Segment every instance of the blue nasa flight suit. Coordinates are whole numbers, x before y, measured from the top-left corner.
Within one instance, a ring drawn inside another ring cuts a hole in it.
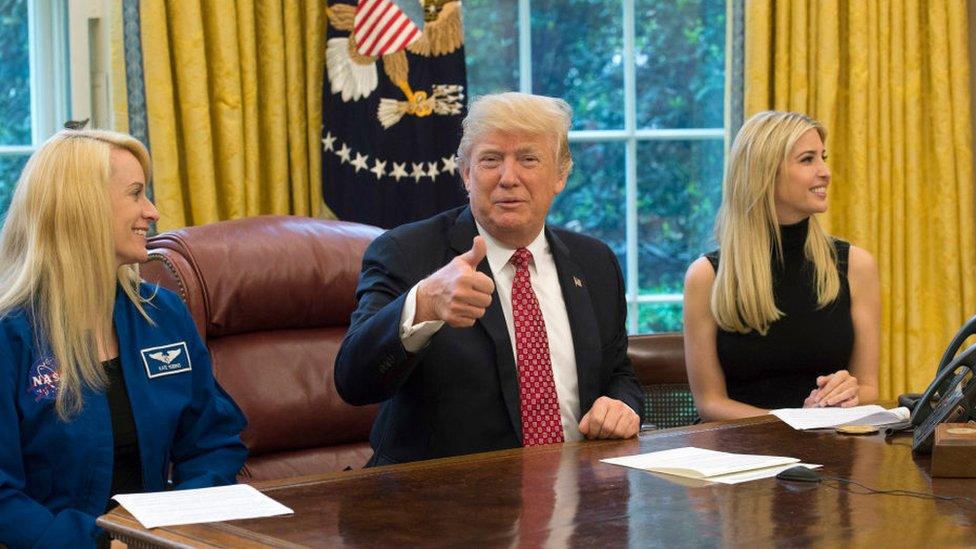
[[[0,543],[13,547],[65,547],[94,546],[101,531],[95,524],[95,518],[103,513],[110,498],[114,453],[111,418],[105,393],[86,389],[83,394],[84,409],[65,423],[53,410],[57,376],[52,360],[39,350],[36,333],[23,310],[0,319]],[[148,323],[122,291],[117,292],[114,315],[122,368],[138,437],[144,491],[164,491],[169,477],[177,490],[232,484],[248,453],[239,436],[247,421],[237,406],[213,378],[209,355],[184,304],[171,292],[141,284],[142,296],[156,295],[143,306],[156,325]]]

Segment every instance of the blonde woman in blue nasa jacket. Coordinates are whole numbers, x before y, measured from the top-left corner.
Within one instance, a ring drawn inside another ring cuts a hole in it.
[[[159,214],[145,194],[151,167],[146,149],[131,136],[105,131],[66,130],[52,137],[29,160],[17,186],[0,238],[0,543],[12,547],[83,547],[106,541],[94,520],[110,507],[110,497],[116,493],[165,490],[170,479],[176,489],[232,484],[247,455],[239,435],[246,422],[238,407],[214,380],[207,352],[183,303],[172,293],[140,282],[137,264],[146,260],[146,230]]]

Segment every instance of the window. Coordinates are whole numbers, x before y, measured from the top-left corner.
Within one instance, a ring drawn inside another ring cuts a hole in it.
[[[549,216],[552,224],[600,238],[614,250],[623,267],[627,290],[629,332],[680,330],[684,271],[700,254],[715,247],[711,231],[721,196],[724,141],[725,2],[710,0],[464,0],[469,96],[512,89],[564,98],[574,108],[574,126],[569,136],[575,167],[565,190],[557,197]]]
[[[67,117],[67,53],[64,3],[57,0],[0,0],[0,217],[6,212],[14,186],[27,159],[39,144],[56,130]]]

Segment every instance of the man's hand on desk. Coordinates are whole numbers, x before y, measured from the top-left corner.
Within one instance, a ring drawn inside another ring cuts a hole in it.
[[[486,308],[490,305],[495,284],[490,277],[478,271],[477,267],[487,254],[486,244],[481,236],[476,236],[469,251],[456,257],[446,265],[422,281],[417,285],[415,324],[427,321],[441,320],[453,327],[469,327],[484,315]]]
[[[601,396],[596,400],[591,408],[582,418],[579,425],[581,433],[588,439],[614,439],[630,438],[637,435],[640,425],[640,419],[637,413],[622,401],[605,396]]]
[[[852,407],[859,404],[859,387],[857,378],[853,376],[846,370],[841,370],[830,375],[816,377],[817,386],[804,401],[803,408],[818,407]]]

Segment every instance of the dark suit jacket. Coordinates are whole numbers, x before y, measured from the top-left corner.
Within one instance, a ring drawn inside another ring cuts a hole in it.
[[[468,206],[390,230],[376,239],[365,252],[357,294],[358,304],[335,364],[335,383],[341,398],[354,405],[383,402],[370,437],[374,455],[369,465],[403,462],[522,446],[519,393],[516,366],[497,291],[484,316],[473,327],[460,329],[445,325],[432,338],[428,346],[413,356],[405,351],[399,336],[399,325],[405,298],[412,286],[470,248],[477,230]],[[602,394],[623,401],[641,415],[643,394],[627,356],[626,307],[621,270],[611,250],[597,239],[548,227],[545,232],[553,255],[571,327],[577,367],[580,405],[584,414]],[[477,267],[491,277],[487,258]]]

